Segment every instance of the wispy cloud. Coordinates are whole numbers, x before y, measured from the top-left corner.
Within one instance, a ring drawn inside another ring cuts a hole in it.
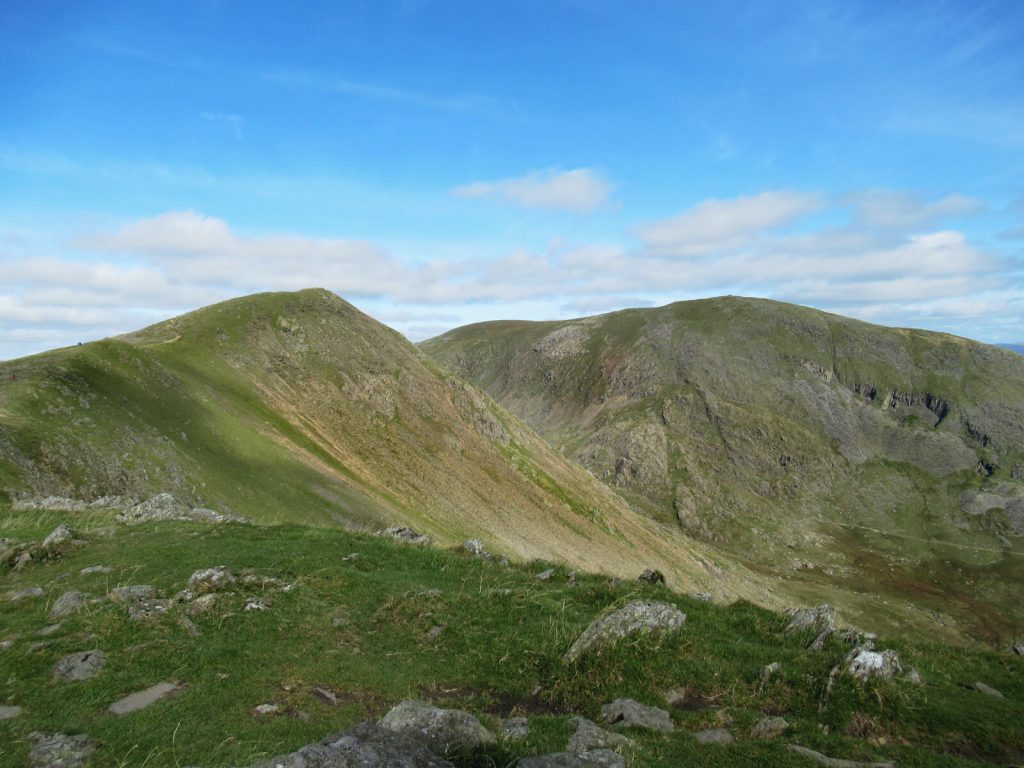
[[[929,226],[940,220],[980,213],[985,207],[980,200],[962,195],[949,195],[938,200],[926,201],[910,193],[875,189],[857,193],[849,196],[848,201],[854,208],[857,219],[860,224],[870,227],[889,229],[911,228]]]
[[[236,114],[209,112],[202,112],[201,117],[205,120],[212,123],[226,126],[232,133],[236,139],[242,139],[242,126],[243,120],[241,116]]]
[[[591,169],[582,168],[566,171],[549,170],[543,171],[532,171],[524,176],[477,182],[457,187],[452,191],[455,196],[468,199],[497,198],[526,208],[545,208],[565,210],[580,213],[590,213],[608,202],[614,187],[602,174]]]
[[[820,194],[781,190],[724,200],[714,199],[704,201],[671,218],[653,222],[640,228],[639,237],[652,250],[680,255],[705,253],[738,246],[746,242],[751,236],[783,227],[801,217],[819,210],[824,203]]]
[[[507,117],[512,110],[489,95],[476,93],[445,94],[441,95],[423,92],[415,89],[374,82],[363,81],[325,73],[302,70],[268,72],[264,78],[269,82],[288,87],[299,88],[405,106],[452,112],[474,113],[492,117]]]

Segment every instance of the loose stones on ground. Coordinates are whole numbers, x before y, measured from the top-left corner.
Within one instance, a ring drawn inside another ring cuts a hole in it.
[[[12,719],[20,715],[22,711],[21,706],[0,706],[0,721]]]
[[[64,593],[52,604],[48,614],[51,619],[61,619],[79,611],[86,605],[86,596],[80,592],[72,590]]]

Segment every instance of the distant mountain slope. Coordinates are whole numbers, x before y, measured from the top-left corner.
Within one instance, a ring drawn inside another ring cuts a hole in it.
[[[528,428],[470,385],[442,373],[405,339],[325,290],[264,294],[214,305],[126,336],[3,363],[0,390],[0,489],[15,497],[55,495],[91,499],[112,494],[146,498],[166,490],[188,504],[241,514],[262,522],[286,521],[374,528],[407,523],[449,545],[479,536],[488,548],[520,559],[547,558],[632,577],[646,566],[660,568],[677,587],[750,596],[756,592],[739,570],[716,566],[685,537],[638,518],[615,494],[551,449]]]
[[[1000,347],[1013,351],[1019,354],[1024,355],[1024,344],[1001,344]]]
[[[559,322],[494,322],[461,327],[420,346],[452,372],[471,380],[534,427],[562,452],[593,472],[643,513],[728,549],[759,571],[809,598],[829,595],[866,616],[889,600],[906,607],[906,616],[947,614],[976,636],[996,636],[1024,623],[1019,597],[1024,553],[1024,358],[1011,352],[943,334],[880,327],[801,307],[765,300],[725,297]]]

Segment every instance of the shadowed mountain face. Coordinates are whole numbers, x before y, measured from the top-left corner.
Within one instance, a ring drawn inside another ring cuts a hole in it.
[[[528,428],[475,388],[444,373],[399,335],[325,290],[289,294],[264,294],[222,303],[119,338],[3,363],[0,390],[0,489],[12,497],[59,496],[90,500],[113,495],[143,499],[167,491],[184,503],[249,517],[256,521],[380,528],[389,524],[408,524],[448,545],[479,536],[488,548],[513,557],[552,559],[633,578],[646,566],[660,568],[677,587],[767,599],[741,570],[714,566],[708,549],[634,514],[611,490],[551,449]]]
[[[497,322],[461,327],[420,346],[438,362],[477,385],[540,432],[560,452],[588,469],[641,513],[729,551],[791,595],[832,599],[868,627],[883,613],[895,627],[926,626],[931,620],[979,638],[999,639],[1024,621],[1018,598],[1024,561],[1024,359],[1013,352],[941,334],[879,327],[809,309],[769,301],[727,297],[559,322]]]

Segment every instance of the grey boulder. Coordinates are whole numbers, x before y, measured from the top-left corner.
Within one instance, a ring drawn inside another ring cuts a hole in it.
[[[875,679],[891,680],[903,670],[898,654],[892,650],[887,650],[881,652],[864,648],[858,648],[850,652],[845,658],[842,666],[844,671],[858,681],[865,682]]]
[[[581,753],[564,752],[525,758],[521,759],[515,764],[517,768],[626,768],[626,763],[624,758],[616,752],[606,749],[597,749]]]
[[[570,663],[590,651],[609,646],[631,635],[646,633],[662,633],[680,629],[685,624],[686,615],[673,605],[655,601],[634,601],[615,611],[599,618],[592,622],[573,644],[563,658],[563,663]]]
[[[704,745],[715,744],[724,746],[733,743],[734,738],[730,732],[725,729],[718,728],[716,729],[707,729],[699,731],[694,734],[698,743]]]
[[[251,768],[452,768],[452,764],[432,753],[430,749],[420,741],[384,728],[372,722],[364,722],[344,732],[332,735],[317,743],[308,745],[290,754],[254,764]]]
[[[765,717],[755,724],[751,731],[751,737],[755,739],[767,739],[782,735],[790,730],[791,726],[783,717]]]
[[[481,724],[475,716],[460,710],[439,708],[422,701],[406,700],[391,709],[379,722],[380,728],[419,740],[434,752],[443,753],[453,749],[470,748],[495,742],[495,736]]]
[[[97,674],[105,662],[105,654],[102,650],[94,649],[68,655],[59,660],[53,667],[53,675],[65,681],[81,681],[91,678]]]
[[[59,733],[48,736],[35,732],[28,735],[35,742],[29,754],[29,768],[80,768],[86,764],[96,747],[95,742],[85,734],[69,735]]]
[[[79,592],[73,590],[63,593],[51,606],[48,614],[51,619],[61,619],[79,611],[86,605],[86,596]]]
[[[665,710],[655,707],[645,705],[631,699],[618,699],[602,707],[601,714],[605,723],[619,727],[635,727],[667,733],[671,733],[674,729],[670,714]]]
[[[574,717],[571,722],[576,726],[576,730],[570,738],[566,748],[569,753],[582,753],[600,749],[614,749],[631,744],[630,740],[622,734],[611,732],[601,728],[586,718]]]

